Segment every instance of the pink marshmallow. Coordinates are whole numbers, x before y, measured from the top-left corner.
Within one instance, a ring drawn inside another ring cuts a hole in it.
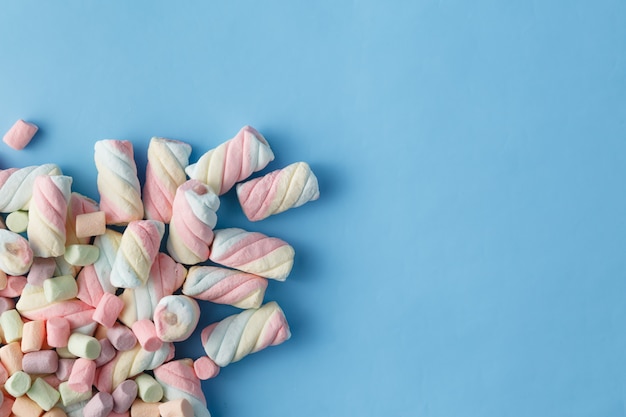
[[[0,296],[2,297],[15,298],[20,296],[23,290],[27,283],[26,277],[22,276],[10,276],[10,274],[7,278],[7,283],[6,287],[2,290],[0,290]]]
[[[53,350],[42,350],[40,351],[32,352],[24,354],[22,361],[22,365],[23,371],[29,374],[48,374],[55,373],[58,368],[58,358],[57,353]]]
[[[119,384],[112,394],[113,400],[113,411],[116,413],[123,413],[127,412],[130,408],[133,402],[137,396],[138,389],[137,385],[134,380],[126,380]]]
[[[62,358],[58,360],[58,365],[56,373],[57,378],[62,381],[67,381],[71,373],[73,366],[77,359],[68,359]]]
[[[157,335],[155,325],[151,320],[145,319],[140,320],[132,324],[132,330],[143,349],[149,352],[154,352],[161,348],[163,342]]]
[[[99,392],[90,399],[84,407],[82,413],[84,417],[107,417],[113,408],[113,399],[110,393],[103,392]]]
[[[107,363],[112,360],[115,356],[117,352],[111,343],[107,338],[104,338],[99,340],[101,347],[101,352],[99,356],[95,361],[96,363],[96,367],[99,367]]]
[[[44,281],[49,278],[53,277],[56,267],[56,263],[54,258],[48,258],[34,257],[33,263],[29,272],[27,276],[27,282],[32,285],[42,286]]]
[[[21,349],[23,353],[33,352],[41,350],[42,347],[46,339],[45,328],[45,322],[42,320],[36,320],[24,323],[22,334]]]
[[[68,386],[73,390],[80,393],[90,390],[95,378],[96,366],[95,361],[82,358],[78,358],[74,363],[68,381]]]
[[[207,356],[203,356],[195,360],[193,364],[194,370],[199,379],[203,380],[207,380],[213,378],[219,374],[220,368],[216,363]]]
[[[46,326],[47,342],[49,346],[54,347],[66,347],[67,345],[70,334],[70,324],[68,320],[62,317],[52,317],[46,321]]]
[[[38,128],[35,124],[27,122],[21,119],[19,119],[4,136],[3,140],[7,145],[16,150],[21,150],[28,145],[38,130]]]
[[[10,310],[15,308],[15,303],[13,299],[5,297],[0,297],[0,314],[1,314],[5,311]]]
[[[119,298],[113,294],[104,292],[93,314],[93,320],[108,328],[113,326],[124,307],[124,302]]]
[[[133,348],[137,342],[137,338],[129,328],[125,326],[118,323],[107,329],[107,337],[111,343],[117,350],[121,351],[125,351],[129,350]]]

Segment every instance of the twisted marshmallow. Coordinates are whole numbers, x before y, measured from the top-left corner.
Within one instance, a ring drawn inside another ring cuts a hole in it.
[[[33,184],[37,177],[43,175],[60,175],[61,171],[57,165],[53,164],[45,164],[38,166],[31,166],[19,169],[13,168],[0,171],[0,212],[8,213],[19,210],[27,210],[32,196]]]
[[[81,214],[86,214],[98,211],[98,204],[93,200],[85,196],[72,191],[67,208],[66,225],[66,246],[73,244],[88,244],[90,241],[90,237],[77,238],[76,234],[76,217]]]
[[[276,302],[269,302],[260,308],[246,310],[238,314],[230,316],[205,328],[202,332],[201,337],[204,348],[209,358],[222,367],[237,361],[250,354],[271,346],[280,344],[290,338],[290,330],[283,312]]]
[[[82,268],[77,277],[78,291],[77,298],[90,305],[96,307],[104,292],[115,294],[117,288],[112,285],[110,279],[112,268],[114,262],[121,242],[122,234],[111,229],[107,229],[104,234],[96,237],[93,243],[99,250],[99,256],[97,261]]]
[[[164,224],[154,220],[138,220],[130,222],[123,233],[118,251],[112,267],[110,278],[111,284],[116,287],[129,288],[134,288],[144,284],[147,280],[154,260],[159,250],[161,240],[164,233]]]
[[[149,277],[145,285],[132,289],[125,289],[120,297],[124,302],[124,308],[119,316],[119,320],[126,325],[130,327],[134,322],[144,319],[148,319],[152,320],[155,308],[160,300],[164,297],[172,294],[182,285],[187,273],[186,269],[181,264],[177,263],[169,256],[163,253],[159,253],[156,257],[151,269]]]
[[[152,137],[148,149],[146,175],[143,191],[143,199],[146,218],[160,221],[164,223],[169,223],[172,216],[172,206],[177,188],[186,181],[186,175],[184,170],[188,165],[191,152],[191,146],[184,142],[162,138]]]
[[[250,221],[257,221],[265,219],[271,215],[280,213],[292,208],[298,207],[308,202],[319,198],[318,180],[306,162],[298,162],[279,170],[274,171],[264,176],[237,185],[236,189],[238,198],[245,214]]]
[[[267,278],[284,281],[289,274],[293,265],[294,249],[288,244],[280,239],[266,236],[260,233],[247,231],[236,228],[215,230],[215,237],[211,249],[210,260],[216,263]]]
[[[174,198],[173,213],[170,225],[167,249],[170,255],[179,262],[190,265],[206,261],[209,256],[209,246],[213,240],[213,229],[217,221],[216,213],[220,204],[219,199],[210,187],[196,180],[189,180],[179,187]]]
[[[247,178],[253,173],[263,169],[268,163],[274,159],[274,155],[268,143],[260,133],[250,126],[244,126],[236,136],[204,154],[196,163],[188,166],[185,170],[189,177],[203,182],[209,185],[217,195],[222,195],[232,188],[234,184]]]
[[[183,398],[187,399],[193,407],[195,417],[210,417],[210,413],[207,408],[206,399],[202,390],[200,379],[196,376],[191,359],[182,359],[168,362],[154,369],[154,375],[156,379],[163,387],[165,400],[173,400]]]
[[[68,176],[38,176],[34,182],[32,199],[29,210],[29,220],[27,230],[29,240],[34,256],[43,257],[55,257],[63,255],[65,251],[67,206],[71,191],[72,178]]]
[[[257,308],[261,305],[268,282],[265,278],[235,270],[211,266],[194,266],[190,268],[182,290],[183,294],[199,299],[209,301],[215,303],[232,305],[241,309]]]
[[[128,141],[114,140],[103,140],[96,142],[94,157],[98,173],[97,184],[100,195],[100,209],[105,212],[107,224],[115,224],[124,225],[131,221],[142,219],[144,212],[136,166],[134,159],[132,143]]]

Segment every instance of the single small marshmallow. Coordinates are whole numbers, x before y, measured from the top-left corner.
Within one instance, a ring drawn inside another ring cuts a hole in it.
[[[4,386],[5,391],[14,397],[18,397],[23,395],[27,392],[31,385],[31,380],[30,375],[22,371],[18,371],[9,377],[5,383]]]
[[[28,145],[38,130],[38,126],[32,123],[27,122],[19,118],[3,137],[3,140],[7,145],[16,150],[22,150]]]
[[[195,372],[199,379],[203,380],[207,380],[213,378],[219,374],[220,367],[213,362],[208,356],[202,356],[194,361],[193,367]]]
[[[161,347],[163,342],[157,335],[155,324],[151,320],[145,319],[134,322],[131,328],[142,348],[147,351],[152,352],[157,351]]]
[[[4,339],[6,343],[10,343],[20,341],[22,337],[23,331],[23,322],[21,317],[17,310],[14,309],[3,312],[0,316],[0,325],[2,328],[4,335]]]
[[[98,339],[101,346],[101,353],[95,361],[97,368],[107,363],[113,359],[116,354],[116,350],[107,338]]]
[[[58,354],[53,350],[40,350],[40,351],[25,353],[22,360],[22,365],[23,371],[29,374],[48,374],[55,373],[58,368]]]
[[[27,240],[18,234],[5,229],[0,229],[0,269],[9,275],[22,275],[28,272],[33,261],[33,252]]]
[[[45,280],[53,277],[57,265],[54,258],[46,258],[36,257],[33,261],[32,265],[29,272],[27,276],[27,282],[32,285],[42,286]]]
[[[157,336],[162,340],[168,342],[173,342],[186,340],[194,331],[198,323],[200,315],[200,309],[197,302],[190,297],[182,295],[172,295],[162,298],[158,303],[154,313],[154,320]]]
[[[45,411],[51,410],[59,400],[60,396],[59,392],[44,380],[41,378],[36,378],[27,392],[26,395]]]
[[[11,231],[15,233],[24,233],[27,229],[29,216],[28,218],[28,212],[19,210],[11,213],[6,217],[6,227]]]
[[[101,346],[98,340],[91,336],[75,332],[70,335],[67,346],[70,353],[84,359],[94,360],[97,359],[101,351]]]
[[[143,373],[134,378],[138,388],[138,397],[143,401],[147,403],[153,403],[158,402],[162,399],[163,395],[163,389],[161,385],[154,378],[147,374]]]
[[[0,291],[0,296],[12,298],[21,297],[23,291],[26,286],[27,282],[27,278],[23,276],[16,276],[8,275],[7,278],[7,283],[4,289]]]
[[[88,390],[84,392],[78,392],[74,390],[69,387],[69,383],[66,381],[59,384],[58,390],[60,394],[62,403],[64,407],[67,407],[85,401],[89,400],[92,396],[92,390]]]
[[[55,375],[61,382],[68,380],[72,370],[73,366],[77,359],[68,359],[64,358],[62,359],[58,359],[58,366]]]
[[[66,245],[77,244],[86,244],[90,243],[91,237],[79,236],[77,234],[77,230],[76,225],[78,216],[96,212],[99,210],[98,204],[92,199],[76,192],[72,192],[69,200],[66,219]]]
[[[159,405],[159,410],[161,417],[194,417],[194,412],[193,408],[191,404],[187,399],[183,398],[178,399],[170,400],[166,402]]]
[[[11,375],[22,370],[22,364],[23,354],[21,351],[20,343],[14,342],[0,347],[0,361],[10,376]]]
[[[81,393],[91,390],[95,377],[96,367],[95,361],[82,358],[78,358],[73,365],[68,381],[68,387],[75,391]]]
[[[160,417],[159,410],[159,403],[149,403],[145,402],[140,399],[136,399],[132,404],[130,410],[130,417]]]
[[[116,324],[111,327],[107,329],[107,337],[110,341],[113,346],[119,351],[127,351],[131,349],[135,346],[137,342],[137,338],[129,328],[120,324]]]
[[[75,279],[70,275],[65,275],[57,277],[51,278],[44,281],[43,286],[44,294],[47,301],[51,303],[53,302],[69,300],[75,298],[78,293],[78,287]]]
[[[64,257],[67,262],[72,265],[79,266],[83,266],[90,265],[94,263],[98,260],[99,254],[99,248],[95,246],[91,245],[83,244],[75,244],[66,246]]]
[[[93,320],[108,328],[112,327],[115,323],[120,313],[124,307],[124,302],[119,298],[113,294],[108,293],[104,293],[97,306],[93,314]]]
[[[76,236],[79,238],[83,238],[102,235],[106,232],[106,226],[105,211],[97,211],[92,213],[81,214],[76,216]]]
[[[46,328],[47,342],[49,346],[59,348],[67,346],[70,335],[70,324],[68,320],[62,317],[52,317],[46,321]]]
[[[17,417],[35,417],[39,416],[44,412],[41,408],[36,402],[32,400],[26,395],[24,395],[15,398],[11,411]]]
[[[40,351],[46,339],[45,328],[45,321],[41,320],[35,320],[24,323],[22,331],[22,337],[21,346],[22,352],[26,353]]]
[[[53,408],[43,414],[41,417],[67,417],[67,415],[64,410],[58,407],[53,407]]]
[[[83,409],[83,417],[107,417],[113,408],[113,399],[110,393],[103,392],[98,392],[86,404]]]
[[[114,403],[113,407],[113,411],[117,413],[122,413],[127,412],[130,408],[133,402],[137,398],[138,388],[137,383],[133,380],[125,380],[116,387],[112,394],[113,399]]]

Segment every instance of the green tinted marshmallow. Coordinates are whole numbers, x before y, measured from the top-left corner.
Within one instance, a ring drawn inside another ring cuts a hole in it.
[[[75,244],[71,245],[68,245],[65,250],[64,257],[67,262],[72,265],[79,266],[83,266],[90,265],[94,263],[98,260],[99,256],[99,248],[95,246],[91,245],[81,244]]]
[[[67,381],[61,383],[58,388],[63,406],[65,407],[85,401],[89,400],[93,395],[92,390],[88,390],[84,393],[80,393],[71,389]]]
[[[159,402],[162,398],[164,394],[161,384],[148,374],[143,373],[134,379],[137,384],[139,398],[143,401],[147,403],[152,403]]]
[[[6,218],[5,224],[9,230],[15,233],[24,233],[27,229],[29,219],[28,212],[24,211],[16,211],[9,214]]]
[[[28,391],[31,386],[31,380],[30,376],[26,373],[22,371],[16,371],[12,376],[8,378],[4,385],[5,391],[14,397],[18,397],[24,395]]]
[[[52,303],[52,302],[68,300],[76,297],[78,293],[78,287],[75,278],[70,275],[64,275],[58,277],[46,279],[43,283],[44,296],[48,302]]]
[[[68,351],[72,354],[85,359],[93,360],[97,359],[101,352],[101,346],[99,342],[96,338],[79,333],[74,333],[70,335],[68,342]]]
[[[0,326],[3,331],[6,344],[18,341],[22,338],[23,328],[23,322],[19,313],[15,309],[11,309],[4,312],[0,315]]]
[[[60,393],[42,379],[38,377],[34,382],[30,388],[26,393],[28,397],[39,405],[43,410],[48,411],[54,407],[60,398]]]

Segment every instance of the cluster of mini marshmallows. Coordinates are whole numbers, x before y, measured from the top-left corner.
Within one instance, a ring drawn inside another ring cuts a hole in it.
[[[319,198],[317,179],[305,162],[296,163],[255,179],[244,181],[275,158],[265,137],[247,125],[231,139],[204,154],[195,164],[188,164],[192,148],[184,142],[154,137],[149,144],[145,183],[142,188],[138,179],[133,147],[129,141],[105,140],[96,142],[94,158],[98,173],[99,203],[71,190],[72,180],[53,164],[0,170],[0,213],[7,213],[0,225],[0,343],[0,417],[120,416],[143,417],[210,417],[200,381],[217,376],[220,368],[267,347],[279,344],[290,338],[290,330],[281,308],[273,301],[262,304],[269,279],[284,281],[292,270],[294,248],[278,238],[234,228],[215,230],[221,195],[234,187],[245,215],[253,222]],[[201,339],[206,355],[199,358],[174,360],[174,343],[186,340],[199,323],[200,309],[196,299],[235,306],[244,310],[202,330]],[[37,126],[19,120],[3,138],[14,149],[23,149],[37,131]],[[160,250],[163,243],[168,253]]]

